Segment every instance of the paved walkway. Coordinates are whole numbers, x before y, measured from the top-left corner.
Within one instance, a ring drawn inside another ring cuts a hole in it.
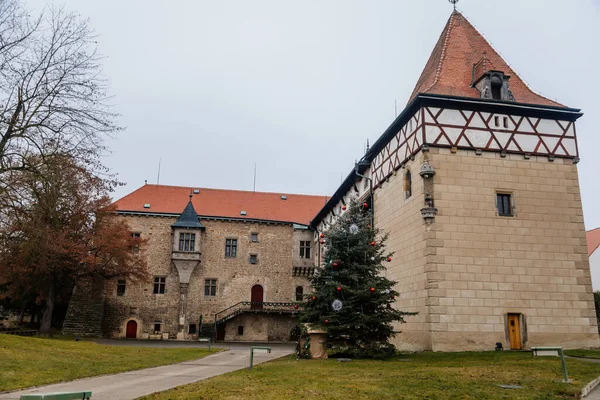
[[[249,367],[249,347],[241,348],[236,348],[224,351],[196,360],[171,365],[140,370],[111,375],[88,378],[16,392],[0,394],[0,400],[19,399],[21,394],[30,393],[92,390],[92,400],[130,400],[156,392],[163,391],[182,385],[191,383],[229,372]],[[268,354],[264,351],[256,351],[254,355],[254,365],[291,354],[294,350],[288,346],[273,346],[272,353]]]

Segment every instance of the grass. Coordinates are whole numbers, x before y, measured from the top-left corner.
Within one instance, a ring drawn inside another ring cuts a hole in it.
[[[593,349],[589,350],[565,350],[564,353],[569,356],[576,357],[587,358],[600,359],[600,349]]]
[[[292,358],[282,359],[260,365],[251,370],[241,370],[143,398],[147,400],[208,399],[212,400],[227,399],[267,400],[284,399],[324,399],[328,400],[371,399],[575,399],[583,386],[600,375],[600,364],[569,359],[567,365],[572,384],[559,382],[562,377],[560,359],[553,357],[532,357],[530,353],[512,352],[473,352],[469,353],[424,353],[401,356],[385,361],[355,360],[347,363],[341,363],[334,360],[296,360]],[[524,389],[501,389],[498,384],[522,385]]]
[[[87,341],[78,342],[56,339],[22,337],[0,334],[0,391],[4,391],[65,381],[86,377],[120,372],[181,362],[202,357],[209,354],[206,349],[190,348],[165,348],[127,347],[102,345]]]

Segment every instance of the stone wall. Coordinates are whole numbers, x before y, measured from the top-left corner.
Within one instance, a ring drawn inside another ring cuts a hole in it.
[[[99,278],[82,281],[75,287],[69,304],[63,325],[62,333],[66,335],[76,335],[83,336],[100,337],[102,333],[102,323],[104,311],[104,279]]]
[[[545,157],[510,155],[503,157],[498,153],[485,152],[477,156],[474,151],[460,150],[453,155],[449,149],[432,148],[428,156],[437,173],[434,178],[435,198],[438,213],[431,230],[436,236],[427,240],[427,252],[436,254],[427,265],[431,280],[436,282],[435,298],[439,305],[430,309],[433,350],[491,350],[496,342],[503,342],[505,347],[509,345],[506,322],[507,313],[522,314],[524,347],[544,345],[561,345],[566,348],[599,346],[577,172],[571,160],[558,158],[551,162]],[[514,217],[499,216],[496,207],[496,191],[512,193],[515,209]]]
[[[429,256],[426,246],[429,233],[421,216],[420,210],[423,206],[423,201],[425,190],[422,180],[418,173],[424,156],[420,152],[414,161],[409,161],[404,168],[400,169],[378,188],[375,191],[375,225],[389,234],[387,250],[395,252],[390,263],[386,263],[388,278],[398,282],[396,289],[400,294],[396,302],[396,307],[403,311],[419,312],[417,316],[406,316],[406,324],[398,324],[394,327],[397,334],[393,342],[400,350],[415,351],[431,349],[430,321],[430,308],[437,305],[432,303],[431,297],[436,289],[432,286],[426,262]],[[405,173],[411,171],[412,185],[412,195],[405,199],[404,186]]]
[[[212,323],[216,313],[239,302],[251,300],[251,290],[254,285],[261,285],[264,291],[263,300],[271,302],[287,302],[295,300],[296,286],[303,286],[307,292],[309,285],[305,277],[292,277],[292,266],[311,265],[312,261],[299,258],[299,240],[312,240],[312,232],[305,230],[294,230],[290,224],[272,224],[243,221],[201,220],[205,228],[200,239],[201,263],[192,271],[183,310],[178,276],[171,260],[172,243],[173,239],[171,227],[176,218],[130,215],[121,215],[130,225],[133,231],[141,233],[141,237],[149,240],[145,250],[152,275],[166,277],[166,292],[162,294],[153,294],[153,282],[128,282],[124,296],[116,296],[116,279],[107,283],[105,289],[106,297],[104,327],[105,336],[124,337],[127,320],[133,319],[137,320],[140,335],[153,332],[155,323],[161,323],[161,333],[169,333],[170,337],[194,338],[188,333],[190,324],[198,325],[201,316],[204,323]],[[225,258],[225,239],[238,239],[237,257]],[[205,296],[205,279],[217,279],[216,296]],[[250,264],[250,254],[257,255],[257,264]],[[251,233],[258,233],[258,242],[251,242]],[[252,335],[251,329],[245,331],[245,335]],[[182,312],[185,320],[179,320]]]
[[[283,314],[279,315],[267,314],[241,314],[226,323],[225,330],[225,341],[237,341],[260,342],[272,341],[275,342],[286,342],[290,340],[290,334],[292,330],[297,324],[297,317],[290,315]],[[240,332],[239,327],[243,328],[243,334],[237,334]]]

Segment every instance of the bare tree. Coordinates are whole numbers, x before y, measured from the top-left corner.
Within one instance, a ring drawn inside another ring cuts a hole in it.
[[[58,153],[72,157],[80,162],[100,167],[98,157],[104,150],[103,141],[110,133],[119,129],[115,123],[115,116],[107,103],[107,87],[100,70],[100,58],[96,49],[96,37],[89,27],[88,22],[61,8],[47,7],[43,15],[33,20],[23,9],[17,0],[0,0],[0,183],[4,182],[6,175],[13,171],[36,168],[30,160],[43,160]]]

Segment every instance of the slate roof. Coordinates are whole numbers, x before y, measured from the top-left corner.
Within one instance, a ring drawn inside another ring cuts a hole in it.
[[[600,227],[586,232],[587,245],[588,249],[588,256],[589,256],[600,247]]]
[[[192,196],[191,202],[194,209],[200,217],[216,217],[273,221],[295,223],[308,225],[310,221],[324,205],[329,198],[328,196],[275,193],[204,188],[147,184],[118,200],[114,203],[117,212],[132,212],[152,214],[169,214],[178,215],[182,213],[189,201],[189,194],[199,188],[199,193]],[[144,208],[144,204],[150,204],[150,208]],[[287,200],[282,200],[281,196],[285,196]],[[246,215],[241,215],[242,211],[246,211]]]
[[[493,70],[499,70],[510,76],[509,85],[516,102],[550,106],[564,107],[563,105],[533,92],[488,42],[460,12],[453,12],[430,56],[410,98],[409,103],[420,93],[427,93],[462,97],[481,98],[480,92],[476,88],[471,87],[473,70],[473,65],[479,62],[485,55]]]
[[[192,195],[190,195],[190,200],[176,222],[172,226],[172,228],[200,229],[204,229],[204,226],[199,222],[199,217],[194,208],[192,201]]]

